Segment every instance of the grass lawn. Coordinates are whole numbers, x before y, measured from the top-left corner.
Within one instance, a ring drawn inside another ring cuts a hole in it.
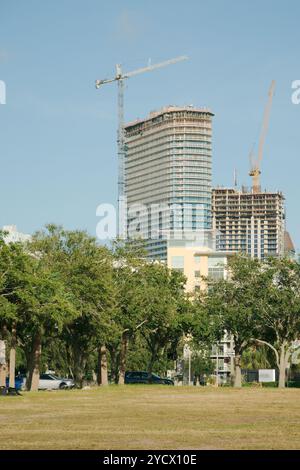
[[[227,388],[218,388],[151,386],[112,386],[107,388],[84,390],[24,393],[22,397],[0,397],[0,424],[1,434],[0,449],[207,449],[300,449],[300,389],[286,389],[288,390],[246,388],[239,390]]]

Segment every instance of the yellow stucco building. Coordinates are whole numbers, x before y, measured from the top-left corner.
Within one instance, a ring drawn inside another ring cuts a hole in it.
[[[169,241],[167,255],[167,263],[170,268],[179,270],[187,277],[186,288],[187,292],[193,292],[205,288],[206,282],[201,278],[208,277],[214,280],[223,279],[226,275],[226,269],[228,253],[224,252],[218,252],[208,247],[200,246],[196,243],[192,242],[177,241],[173,243]]]
[[[192,293],[206,288],[206,282],[203,278],[208,278],[214,280],[223,279],[227,276],[226,267],[228,258],[232,253],[216,251],[208,246],[201,246],[199,242],[177,241],[168,241],[167,259],[167,263],[170,268],[181,271],[186,276],[186,288],[187,292]],[[229,377],[233,370],[233,356],[234,358],[233,340],[230,335],[225,334],[222,340],[212,347],[211,358],[215,363],[216,367],[215,374],[218,384],[228,381]],[[190,353],[188,343],[184,350],[184,359],[190,362]],[[189,379],[185,379],[186,384],[193,379],[192,374],[190,366]]]

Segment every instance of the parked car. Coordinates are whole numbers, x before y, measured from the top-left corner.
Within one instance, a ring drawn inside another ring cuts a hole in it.
[[[16,375],[15,380],[15,389],[18,390],[24,390],[25,388],[26,380],[26,376],[22,374],[18,374],[20,375]],[[9,377],[7,377],[6,380],[6,387],[9,387]]]
[[[38,385],[39,390],[48,390],[65,389],[69,389],[74,387],[75,385],[73,379],[61,378],[53,374],[42,374],[41,373],[39,383],[39,387]]]
[[[39,381],[39,387],[38,385],[39,390],[46,390],[65,389],[69,389],[75,386],[73,379],[61,378],[53,374],[46,374],[41,374]],[[24,390],[26,383],[26,375],[21,375],[15,376],[15,386],[16,390]],[[7,376],[6,381],[6,386],[9,387],[9,379]]]
[[[129,371],[125,373],[125,384],[151,384],[170,385],[174,385],[174,381],[171,379],[167,378],[163,378],[153,373],[149,374],[148,372],[140,371]]]

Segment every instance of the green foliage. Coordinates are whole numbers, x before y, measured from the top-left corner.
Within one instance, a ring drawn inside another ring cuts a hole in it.
[[[70,321],[65,321],[59,332],[65,345],[65,354],[68,359],[69,370],[74,374],[76,380],[80,385],[90,357],[99,344],[104,344],[114,329],[114,322],[113,313],[115,305],[115,298],[114,285],[112,281],[112,257],[108,249],[97,245],[96,240],[85,232],[79,231],[66,231],[59,227],[53,226],[48,226],[46,231],[37,233],[31,244],[31,251],[41,255],[42,262],[63,279],[65,291],[71,296],[75,313]]]
[[[241,354],[246,347],[252,342],[257,322],[257,306],[256,301],[257,297],[257,293],[260,287],[259,277],[260,265],[259,260],[240,255],[238,256],[233,256],[229,261],[228,269],[229,275],[226,280],[221,280],[211,284],[206,300],[205,307],[207,309],[209,316],[213,317],[213,322],[217,327],[217,331],[227,331],[233,334],[236,354]]]
[[[198,377],[206,375],[207,376],[213,373],[215,369],[215,366],[213,362],[210,358],[210,350],[206,350],[201,351],[193,351],[192,356],[192,364],[191,362],[192,371],[193,375]]]
[[[272,368],[276,367],[276,362],[275,364],[273,355],[268,347],[264,345],[256,346],[258,345],[253,345],[244,350],[241,359],[241,367],[244,369],[265,369]]]
[[[142,295],[141,299],[142,301],[141,307],[144,313],[145,323],[144,327],[141,331],[150,352],[150,357],[148,366],[148,370],[152,371],[155,361],[164,361],[175,360],[177,355],[177,348],[178,344],[186,330],[187,318],[189,307],[184,289],[185,278],[179,273],[172,271],[162,264],[154,263],[144,265],[139,272],[141,281]]]
[[[22,353],[20,362],[33,372],[34,368],[55,370],[62,375],[72,375],[78,384],[82,385],[84,377],[97,367],[97,350],[105,344],[109,352],[108,359],[112,376],[118,377],[122,353],[127,362],[127,367],[152,370],[163,373],[172,365],[177,355],[179,342],[189,329],[189,304],[184,291],[185,279],[181,274],[170,270],[163,264],[146,262],[142,244],[129,244],[119,241],[110,249],[98,245],[93,237],[82,231],[67,231],[58,226],[48,225],[44,230],[36,233],[28,244],[6,244],[0,236],[0,321],[8,334],[13,324],[17,331],[18,351]],[[127,349],[122,350],[122,345],[127,344]],[[38,358],[40,349],[43,355]]]
[[[36,234],[28,244],[14,243],[6,244],[0,231],[0,336],[5,338],[9,348],[14,336],[11,332],[17,330],[17,367],[53,369],[62,375],[73,375],[79,386],[97,367],[99,350],[104,344],[108,351],[108,363],[111,376],[116,382],[121,369],[146,370],[164,374],[182,352],[184,338],[189,338],[193,350],[192,361],[193,374],[208,375],[213,371],[213,365],[209,357],[212,345],[219,341],[226,332],[233,337],[236,356],[236,366],[248,368],[272,367],[289,361],[292,343],[300,337],[300,265],[285,259],[254,260],[242,255],[230,257],[226,280],[209,281],[208,289],[190,298],[185,294],[185,276],[161,263],[147,261],[142,243],[126,243],[118,240],[111,248],[99,246],[94,238],[83,231],[68,231],[51,224]],[[42,354],[40,360],[36,359],[41,348]]]
[[[260,290],[257,294],[257,301],[260,323],[265,325],[266,329],[266,336],[273,342],[280,344],[286,343],[288,348],[294,340],[298,340],[300,333],[300,265],[288,259],[270,258],[263,263],[262,270],[259,278],[260,286]]]

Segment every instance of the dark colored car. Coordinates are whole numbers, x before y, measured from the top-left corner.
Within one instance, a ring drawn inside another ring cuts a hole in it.
[[[163,378],[153,373],[151,374],[147,373],[149,372],[139,371],[129,371],[125,373],[125,384],[148,384],[169,385],[174,385],[174,381],[171,379],[167,378]]]
[[[16,375],[15,380],[15,389],[18,390],[23,390],[25,386],[26,378],[26,376],[24,375]],[[9,385],[9,379],[7,376],[6,381],[6,387],[10,386]]]

